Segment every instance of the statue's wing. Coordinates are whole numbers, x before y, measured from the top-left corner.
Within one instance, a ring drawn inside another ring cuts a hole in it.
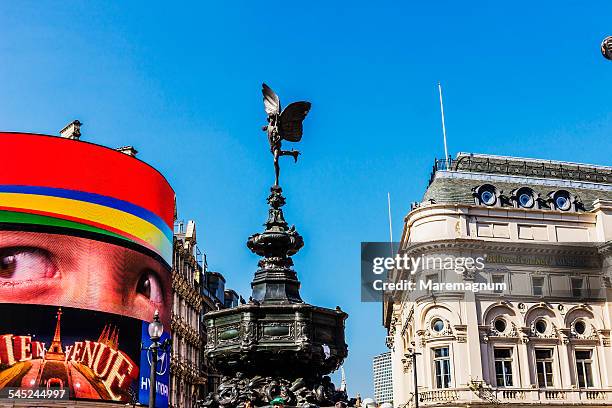
[[[263,100],[266,113],[269,115],[279,114],[281,110],[280,100],[278,96],[270,87],[263,83],[262,86]]]
[[[302,123],[311,108],[311,103],[304,101],[292,103],[285,108],[281,114],[280,118],[279,133],[283,140],[284,139],[293,142],[298,142],[301,140],[303,129]]]

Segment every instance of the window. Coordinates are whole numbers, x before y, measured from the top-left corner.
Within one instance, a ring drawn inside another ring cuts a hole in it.
[[[494,192],[493,192],[489,190],[486,190],[481,193],[480,198],[481,196],[481,201],[486,205],[490,206],[494,204],[495,204],[496,198]]]
[[[440,333],[444,330],[445,326],[444,322],[440,319],[438,318],[433,320],[431,325],[433,330],[438,333]]]
[[[506,331],[507,325],[505,319],[501,318],[499,318],[494,321],[494,327],[499,333],[503,333]]]
[[[578,384],[579,388],[593,387],[592,366],[592,350],[575,350],[576,364]]]
[[[449,347],[440,347],[433,350],[434,354],[435,384],[436,388],[449,388],[451,381]]]
[[[571,210],[572,205],[572,201],[569,192],[563,190],[559,190],[553,193],[551,199],[552,197],[553,207],[558,210],[565,211]]]
[[[535,349],[536,365],[538,384],[540,388],[550,387],[554,387],[553,378],[553,349]]]
[[[586,325],[585,321],[581,320],[577,320],[574,324],[574,330],[577,334],[582,335],[584,335],[586,331]]]
[[[543,296],[544,278],[542,277],[532,277],[532,285],[533,295],[539,296]]]
[[[435,274],[430,274],[426,276],[426,281],[430,281],[431,283],[431,288],[430,292],[434,292],[435,290],[433,289],[437,283],[439,283],[438,275],[437,273]]]
[[[535,329],[537,333],[542,334],[546,334],[546,333],[548,326],[546,320],[542,319],[540,319],[535,322]]]
[[[583,279],[581,278],[572,278],[571,281],[571,286],[572,296],[576,298],[581,298],[583,295]]]
[[[492,278],[492,282],[494,286],[493,293],[495,293],[499,294],[503,293],[503,285],[505,281],[503,275],[493,275]]]
[[[472,190],[474,191],[473,195],[476,201],[476,204],[481,205],[492,206],[497,203],[498,196],[497,189],[493,185],[487,184],[479,186]]]
[[[526,189],[519,191],[518,200],[518,202],[520,206],[520,207],[527,208],[532,208],[534,205],[535,201],[532,192]]]
[[[512,349],[508,348],[495,348],[494,351],[495,368],[497,385],[499,387],[509,387],[513,385],[512,372]]]

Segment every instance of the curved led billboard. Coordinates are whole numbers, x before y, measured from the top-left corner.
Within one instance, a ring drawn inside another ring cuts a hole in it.
[[[147,403],[138,397],[148,394],[149,357],[141,349],[141,342],[147,343],[146,328],[156,309],[165,327],[169,329],[172,306],[170,271],[172,259],[174,192],[163,176],[149,165],[129,155],[91,143],[50,136],[16,133],[0,133],[0,397],[27,397],[84,399]],[[168,357],[162,354],[158,367],[159,380],[157,406],[167,406]]]

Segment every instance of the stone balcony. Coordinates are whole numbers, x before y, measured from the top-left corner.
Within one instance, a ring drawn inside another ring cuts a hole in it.
[[[560,389],[552,388],[544,389],[522,388],[502,388],[482,389],[478,391],[474,391],[469,388],[451,388],[447,389],[419,391],[420,406],[432,406],[461,407],[473,404],[496,405],[500,404],[521,405],[540,404],[565,406],[576,405],[599,406],[612,406],[612,389],[600,389],[596,388],[582,389]],[[412,407],[415,403],[411,402],[406,404],[406,408]]]

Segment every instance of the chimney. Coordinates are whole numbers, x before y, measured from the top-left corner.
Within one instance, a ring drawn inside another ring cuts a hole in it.
[[[127,155],[135,158],[138,152],[133,146],[124,146],[122,147],[116,148],[116,150]]]
[[[64,138],[75,140],[79,140],[79,139],[81,135],[80,128],[82,124],[79,120],[75,120],[74,121],[65,126],[61,131],[60,129],[60,136]]]

